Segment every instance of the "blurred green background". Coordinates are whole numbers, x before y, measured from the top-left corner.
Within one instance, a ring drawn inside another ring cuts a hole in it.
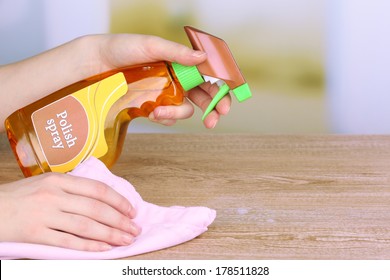
[[[223,117],[213,132],[246,132],[277,133],[327,133],[329,129],[326,119],[325,105],[324,26],[324,0],[300,0],[290,1],[280,0],[274,1],[254,0],[208,0],[158,0],[110,0],[111,10],[110,31],[114,33],[134,33],[151,34],[189,45],[183,29],[183,25],[190,25],[222,38],[228,43],[243,73],[253,92],[253,98],[240,104],[234,98],[230,114]],[[144,119],[136,119],[130,126],[130,131],[149,132],[206,132],[201,122],[201,113],[198,108],[193,118],[181,121],[171,128],[153,124]]]

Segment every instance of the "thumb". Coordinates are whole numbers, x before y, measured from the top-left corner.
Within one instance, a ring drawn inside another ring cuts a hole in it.
[[[116,67],[120,67],[130,65],[160,61],[176,62],[188,66],[200,64],[205,61],[207,56],[205,52],[194,50],[184,45],[155,36],[136,34],[115,34],[108,37],[99,52],[106,64]]]
[[[166,61],[175,62],[185,65],[196,65],[205,61],[206,57],[206,53],[202,51],[192,49],[184,45],[155,36],[148,36],[144,38],[144,42],[141,45],[145,54],[153,60],[162,60]]]
[[[188,47],[181,44],[164,39],[160,37],[154,36],[144,36],[140,38],[141,41],[139,45],[143,54],[151,61],[165,61],[176,62],[185,65],[196,65],[206,60],[206,53],[202,51],[194,50]]]

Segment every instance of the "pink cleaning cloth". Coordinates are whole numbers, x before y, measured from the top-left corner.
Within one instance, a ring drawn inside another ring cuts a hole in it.
[[[92,157],[81,164],[74,170],[70,174],[77,176],[89,178],[104,182],[129,200],[136,209],[137,215],[133,221],[142,228],[142,232],[131,245],[115,247],[108,251],[102,252],[94,252],[80,251],[45,245],[25,243],[5,242],[0,242],[0,259],[6,259],[26,258],[33,259],[113,259],[126,257],[162,249],[188,241],[196,237],[206,231],[208,226],[214,221],[216,214],[215,210],[204,207],[183,207],[179,206],[165,207],[161,207],[144,201],[131,184],[127,181],[119,177],[112,174],[100,160]]]

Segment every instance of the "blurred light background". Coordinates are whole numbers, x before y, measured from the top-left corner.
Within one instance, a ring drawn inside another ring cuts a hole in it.
[[[276,0],[272,1],[254,0],[93,0],[0,0],[0,64],[6,64],[35,54],[84,34],[97,33],[135,33],[152,34],[189,45],[183,29],[183,25],[191,25],[224,39],[229,45],[253,92],[253,98],[240,104],[233,98],[231,113],[223,118],[213,132],[253,132],[279,134],[324,133],[390,133],[390,112],[387,108],[389,97],[390,38],[388,29],[390,18],[386,14],[390,9],[390,1],[338,0]],[[144,119],[137,119],[130,125],[129,132],[206,132],[201,122],[201,113],[198,109],[193,118],[178,122],[173,128],[154,124]]]

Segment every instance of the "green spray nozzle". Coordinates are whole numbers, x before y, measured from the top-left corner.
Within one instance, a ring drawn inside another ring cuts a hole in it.
[[[230,89],[227,84],[223,84],[219,89],[219,90],[212,100],[209,105],[206,109],[202,117],[202,120],[204,120],[213,109],[214,111],[214,109],[222,98],[229,93]]]
[[[203,62],[196,66],[184,66],[176,63],[172,63],[172,67],[184,90],[188,90],[197,86],[205,82],[217,83],[220,88],[218,92],[209,105],[203,115],[202,120],[204,120],[208,115],[217,105],[220,100],[231,91],[235,95],[239,102],[241,102],[251,97],[251,92],[227,44],[222,39],[192,27],[186,26],[184,28],[194,50],[200,50],[207,53],[207,59]]]
[[[219,89],[219,90],[212,100],[202,116],[203,121],[215,108],[221,99],[231,91],[233,92],[239,102],[243,102],[244,101],[252,96],[250,89],[247,83],[241,85],[232,90],[229,87],[224,81],[213,78],[212,77],[204,76],[200,73],[196,66],[187,66],[176,63],[171,63],[172,67],[183,89],[187,91],[209,80],[212,83],[222,84]]]
[[[217,105],[222,98],[229,93],[230,89],[228,85],[225,82],[219,89],[219,90],[212,100],[202,116],[202,120],[204,120],[208,115]],[[251,92],[247,83],[244,84],[232,90],[233,93],[236,97],[239,102],[243,102],[244,101],[252,96]]]

